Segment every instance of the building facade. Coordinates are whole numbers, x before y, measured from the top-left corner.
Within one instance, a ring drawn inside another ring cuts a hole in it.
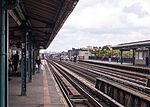
[[[71,61],[72,60],[76,57],[76,60],[88,60],[89,58],[90,55],[91,57],[91,52],[87,49],[75,49],[73,48],[72,50],[68,50],[68,57]]]
[[[142,49],[139,49],[135,50],[135,64],[138,65],[148,65],[148,60],[149,56],[148,58],[149,54],[148,49],[146,48]]]

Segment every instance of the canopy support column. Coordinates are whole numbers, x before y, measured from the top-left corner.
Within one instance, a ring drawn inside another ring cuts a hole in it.
[[[6,81],[5,85],[7,86],[5,86],[6,90],[5,88],[6,94],[6,98],[5,102],[7,107],[9,107],[8,96],[8,91],[9,93],[8,88],[8,71],[9,65],[8,67],[9,64],[8,63],[9,49],[9,17],[8,12],[6,9],[5,18],[6,18],[5,25],[6,25],[5,28],[5,36],[6,34],[5,39],[5,51],[6,55],[5,56],[5,62],[6,60],[5,65],[5,83]]]
[[[27,37],[28,33],[26,29],[26,24],[27,23],[23,22],[22,29],[22,35],[23,33],[22,40],[22,48],[21,57],[22,55],[21,60],[21,94],[22,96],[26,96],[26,90],[27,92],[26,87],[27,89],[26,85],[28,83],[26,83],[27,69],[27,60],[26,56],[27,52]]]
[[[132,57],[133,61],[133,65],[135,65],[135,50],[137,49],[133,49],[133,56]]]
[[[121,64],[123,63],[123,59],[122,54],[123,54],[123,50],[120,50],[121,54],[120,56],[120,60]]]
[[[32,80],[32,72],[31,65],[32,67],[31,58],[31,44],[32,43],[28,42],[28,82],[31,82]]]
[[[33,54],[34,50],[33,47],[33,43],[31,43],[31,73],[33,76],[33,69],[34,63],[33,60],[34,62],[33,58]]]
[[[33,44],[33,75],[35,75],[35,44]]]
[[[148,49],[148,65],[150,68],[150,46]]]
[[[0,107],[4,107],[8,106],[8,59],[7,54],[8,56],[7,52],[8,54],[8,26],[5,26],[8,24],[7,20],[8,22],[8,17],[6,9],[4,9],[6,1],[4,0],[0,0]]]

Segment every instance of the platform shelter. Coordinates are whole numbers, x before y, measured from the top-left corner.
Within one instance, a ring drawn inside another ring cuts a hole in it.
[[[0,107],[7,107],[8,105],[8,67],[9,63],[8,60],[10,55],[9,54],[14,50],[18,50],[21,54],[21,65],[20,69],[21,73],[21,95],[25,96],[27,93],[26,94],[27,88],[27,82],[32,82],[32,75],[34,75],[34,67],[35,69],[34,62],[36,57],[39,53],[40,48],[41,49],[46,49],[50,44],[55,37],[70,14],[72,12],[78,1],[79,0],[0,0]]]
[[[132,61],[133,65],[137,64],[136,65],[150,66],[150,40],[144,40],[146,41],[141,41],[126,43],[121,44],[111,47],[114,49],[119,49],[121,53],[121,64],[123,63],[122,56],[123,51],[128,51],[132,50],[133,54]]]

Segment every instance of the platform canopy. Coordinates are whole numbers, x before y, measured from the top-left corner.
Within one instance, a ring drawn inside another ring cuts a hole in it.
[[[57,34],[60,29],[76,5],[78,1],[79,0],[19,0],[19,5],[15,8],[12,10],[8,10],[9,16],[9,33],[10,43],[8,43],[12,46],[15,45],[19,42],[21,42],[22,34],[22,30],[25,29],[26,29],[28,33],[28,37],[30,41],[35,43],[38,48],[47,48]]]
[[[114,49],[118,49],[123,50],[134,49],[146,47],[144,48],[150,48],[150,40],[146,40],[144,41],[139,41],[135,42],[125,43],[114,46],[111,47]]]

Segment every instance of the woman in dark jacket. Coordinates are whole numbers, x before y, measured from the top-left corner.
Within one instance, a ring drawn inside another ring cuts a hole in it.
[[[41,61],[39,55],[36,59],[36,63],[38,66],[38,71],[36,72],[40,72],[40,67]]]

